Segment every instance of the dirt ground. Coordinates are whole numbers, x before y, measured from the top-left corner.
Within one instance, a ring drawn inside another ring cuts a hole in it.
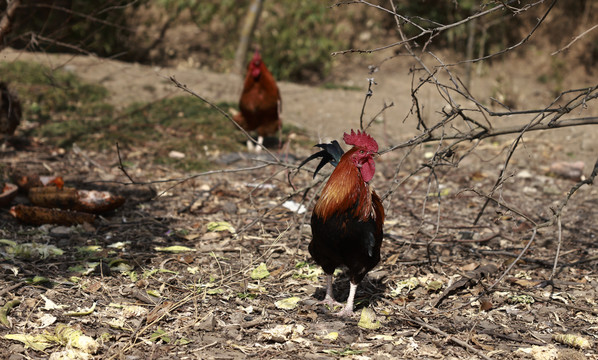
[[[597,275],[598,193],[595,187],[582,186],[569,201],[562,215],[562,242],[554,282],[548,284],[559,242],[556,224],[531,233],[532,223],[548,222],[576,181],[549,174],[548,168],[557,160],[585,162],[584,176],[589,176],[598,152],[596,125],[532,133],[516,151],[509,166],[509,178],[495,195],[507,206],[490,204],[477,224],[472,225],[485,200],[474,191],[485,193],[493,187],[514,135],[485,141],[457,166],[441,166],[435,173],[439,186],[435,191],[433,177],[424,171],[408,176],[435,151],[433,146],[417,146],[405,160],[407,149],[387,153],[378,160],[373,186],[384,196],[387,216],[381,262],[358,287],[356,317],[338,318],[322,305],[324,278],[306,250],[310,239],[309,216],[321,178],[276,165],[253,170],[197,176],[184,182],[158,180],[185,178],[190,175],[152,164],[141,149],[137,154],[123,154],[137,166],[129,173],[134,180],[153,183],[132,185],[119,167],[116,154],[72,149],[62,152],[48,144],[21,153],[7,149],[0,154],[4,163],[65,176],[68,186],[107,189],[126,197],[126,205],[83,226],[29,226],[15,221],[4,208],[0,213],[0,238],[23,244],[53,245],[64,252],[58,253],[46,246],[40,255],[24,258],[5,242],[1,248],[0,305],[19,300],[8,313],[9,327],[0,325],[0,359],[60,359],[67,355],[101,359],[232,359],[243,358],[290,359],[350,358],[357,359],[585,359],[598,359],[595,343],[598,334]],[[106,85],[116,106],[181,94],[167,78],[172,76],[211,101],[237,101],[241,82],[236,76],[188,68],[156,68],[90,57],[27,53],[7,50],[0,53],[1,61],[34,61],[75,72],[85,80]],[[283,99],[283,121],[306,129],[315,141],[340,138],[343,132],[357,127],[367,85],[367,67],[338,69],[340,84],[361,87],[363,91],[321,88],[280,82]],[[394,104],[371,129],[383,149],[408,140],[416,134],[414,116],[403,122],[411,108],[409,62],[388,62],[374,75],[377,82],[365,118],[375,115],[384,102]],[[521,65],[527,60],[512,59],[485,69],[470,88],[482,97],[496,96],[497,88],[505,89],[521,108],[545,106],[550,98]],[[34,350],[35,344],[6,339],[6,334],[52,334],[58,339],[42,350]],[[445,105],[433,88],[421,93],[425,118],[434,118]],[[60,334],[61,323],[91,338],[85,346]],[[348,294],[348,278],[341,273],[334,283],[336,296],[343,302]],[[313,149],[292,147],[289,164],[310,154]],[[281,205],[289,199],[308,209],[300,214]],[[591,85],[592,79],[581,74],[570,80],[580,87]],[[255,161],[243,160],[228,166],[233,170],[257,165]],[[531,240],[530,248],[503,278],[503,273]],[[512,73],[507,86],[498,84],[496,73]],[[213,222],[226,222],[232,227],[220,232],[213,229]],[[596,105],[575,116],[597,116]],[[508,118],[503,124],[521,124],[522,118]],[[15,202],[28,201],[21,194]]]

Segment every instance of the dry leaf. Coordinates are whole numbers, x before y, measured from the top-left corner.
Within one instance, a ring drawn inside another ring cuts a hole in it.
[[[125,305],[122,310],[122,313],[125,318],[139,317],[139,316],[147,314],[148,312],[147,308],[141,306],[135,305]]]
[[[168,313],[174,304],[173,302],[169,301],[165,301],[158,305],[147,315],[146,320],[147,323],[150,324]]]
[[[45,295],[41,294],[40,297],[44,300],[45,304],[43,308],[45,310],[49,310],[62,309],[68,307],[68,305],[58,305],[53,301],[46,297]]]
[[[207,224],[207,230],[211,232],[215,232],[228,231],[231,233],[235,233],[235,228],[229,223],[225,221],[221,221],[217,222],[211,222]]]
[[[373,310],[369,308],[363,308],[362,310],[360,319],[358,323],[358,326],[364,329],[376,330],[377,329],[381,326],[380,322],[376,320],[376,316]]]
[[[162,247],[157,247],[153,248],[157,251],[166,252],[176,253],[187,252],[196,251],[196,249],[190,248],[185,246],[175,245],[176,246]]]
[[[8,313],[12,310],[12,308],[19,305],[21,300],[15,299],[14,300],[6,302],[6,304],[0,308],[0,323],[9,328],[11,327],[11,323],[9,321],[7,317]]]
[[[279,342],[284,342],[296,338],[300,335],[302,335],[305,328],[301,325],[278,325],[273,328],[263,330],[260,334],[260,338],[270,341]]]
[[[64,184],[63,178],[59,176],[40,176],[36,174],[29,174],[25,175],[19,174],[13,174],[12,177],[20,189],[26,193],[32,188],[35,187],[54,186],[52,187],[62,188]]]
[[[480,302],[480,310],[484,311],[488,311],[492,309],[493,307],[493,305],[491,301],[487,299],[481,299]]]
[[[25,346],[25,348],[31,348],[38,351],[43,351],[49,347],[54,346],[54,344],[49,341],[42,335],[17,334],[8,334],[3,337],[10,340],[14,340],[22,342]]]
[[[446,289],[440,297],[434,302],[433,306],[438,307],[443,300],[449,296],[453,294],[459,290],[465,288],[470,288],[479,283],[483,278],[487,278],[491,275],[498,271],[498,267],[495,264],[489,263],[488,264],[482,265],[478,267],[474,270],[468,272]]]
[[[573,334],[553,334],[553,339],[558,342],[569,346],[574,347],[581,349],[588,349],[592,346],[589,340],[581,336]]]
[[[288,297],[290,298],[283,299],[275,302],[275,306],[280,309],[284,309],[289,310],[296,308],[298,304],[301,300],[299,297]]]
[[[252,270],[251,275],[250,275],[252,279],[257,280],[263,279],[269,276],[270,274],[265,263],[261,263],[261,264],[256,267],[256,268]]]
[[[381,334],[377,334],[373,335],[367,336],[367,339],[374,340],[379,340],[390,341],[394,340],[393,336],[389,335]]]
[[[535,302],[534,298],[528,295],[524,294],[521,294],[517,295],[512,295],[507,298],[507,302],[511,304],[532,304]]]
[[[8,183],[0,183],[0,207],[4,207],[9,205],[17,194],[18,187],[16,185]]]
[[[420,285],[419,281],[416,277],[412,277],[412,278],[397,282],[394,288],[391,289],[391,296],[395,297],[400,295],[402,290],[406,288],[408,292]]]
[[[69,316],[83,316],[88,315],[94,312],[96,305],[95,301],[90,308],[84,309],[79,308],[78,310],[73,311],[69,312],[65,312],[64,315]]]
[[[64,251],[58,248],[53,245],[36,243],[18,243],[14,241],[4,239],[0,239],[0,245],[2,244],[6,245],[5,250],[7,254],[11,254],[19,258],[29,259],[32,258],[40,258],[45,259],[52,256],[58,256],[63,255]]]
[[[323,340],[334,341],[338,339],[339,333],[335,331],[333,331],[321,336],[315,335],[316,339]]]
[[[426,287],[428,291],[436,291],[440,290],[443,286],[443,282],[437,280],[433,280],[426,283]]]
[[[67,344],[88,353],[92,354],[96,353],[100,345],[92,338],[83,334],[82,331],[76,329],[63,324],[58,324],[56,328],[54,336],[50,335],[49,334],[45,335],[48,340],[52,340],[62,344]]]
[[[551,345],[546,346],[533,346],[529,348],[520,348],[515,351],[515,354],[519,355],[522,354],[527,358],[530,356],[535,360],[554,360],[558,359],[558,351],[555,346]]]
[[[39,320],[40,322],[40,326],[34,326],[37,328],[45,328],[55,323],[57,319],[58,318],[54,316],[46,313],[47,314],[42,315]]]
[[[84,360],[93,359],[93,356],[81,350],[70,348],[64,350],[51,353],[47,360]]]

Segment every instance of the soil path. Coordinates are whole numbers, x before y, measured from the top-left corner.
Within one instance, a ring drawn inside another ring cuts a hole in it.
[[[109,91],[111,101],[118,109],[135,102],[145,102],[182,94],[169,79],[171,75],[200,95],[214,102],[237,102],[243,80],[232,74],[223,74],[181,66],[177,68],[154,67],[88,56],[21,52],[8,48],[0,54],[0,61],[35,61],[55,69],[62,68],[75,73],[87,81],[104,85]],[[366,66],[343,64],[343,71],[337,66],[335,72],[345,85],[364,90],[329,89],[286,82],[278,82],[283,98],[283,121],[305,129],[316,139],[326,140],[338,138],[349,128],[357,128],[367,88],[369,74]],[[369,120],[386,104],[394,103],[393,107],[386,110],[383,125],[373,127],[371,132],[383,140],[382,147],[408,140],[417,133],[415,115],[410,113],[412,102],[410,95],[412,78],[409,73],[410,63],[404,60],[386,62],[374,76],[377,85],[373,86],[374,94],[367,104],[364,120]],[[509,96],[521,109],[543,108],[553,100],[548,85],[539,84],[534,77],[538,74],[522,64],[527,60],[514,57],[504,62],[496,62],[479,76],[474,76],[470,90],[478,99],[487,100],[491,97]],[[594,154],[598,152],[597,125],[533,133],[528,137],[562,145],[570,153],[575,153],[579,159],[594,163]],[[446,103],[434,86],[422,87],[418,94],[423,118],[431,124],[443,117],[442,110]],[[569,81],[575,84],[572,89],[591,85],[591,80],[581,69],[579,74],[570,74]],[[493,119],[495,127],[526,122],[531,118],[511,116]],[[577,117],[598,115],[598,109],[590,107],[571,116]],[[464,108],[473,104],[463,104]],[[502,94],[506,89],[510,93]]]

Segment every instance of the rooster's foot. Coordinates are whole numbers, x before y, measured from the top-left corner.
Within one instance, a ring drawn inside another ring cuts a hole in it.
[[[346,307],[344,309],[339,312],[334,314],[335,316],[340,317],[354,317],[356,314],[353,310]]]
[[[318,303],[326,306],[330,309],[333,309],[338,306],[342,306],[342,303],[341,303],[330,297],[326,297],[326,298]]]

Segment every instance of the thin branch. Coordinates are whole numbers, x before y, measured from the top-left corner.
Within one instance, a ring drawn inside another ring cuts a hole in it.
[[[212,102],[208,100],[191,90],[185,85],[176,80],[174,76],[171,76],[170,79],[175,85],[177,87],[201,100],[207,104],[221,113],[225,117],[240,131],[245,135],[247,139],[251,141],[255,145],[257,145],[264,149],[266,153],[272,157],[276,162],[282,164],[279,158],[271,152],[271,151],[261,144],[255,139],[246,131],[226,112],[218,106]]]
[[[137,30],[133,28],[128,28],[114,22],[110,22],[93,16],[88,14],[72,10],[68,8],[53,4],[36,3],[32,4],[23,5],[23,7],[35,7],[46,8],[63,12],[67,14],[83,18],[87,21],[101,24],[116,28],[116,29],[128,31],[132,33]]]
[[[451,341],[458,345],[463,347],[468,350],[474,353],[482,358],[488,360],[492,359],[486,355],[481,351],[468,344],[468,343],[430,324],[420,320],[408,317],[400,317],[401,320],[414,323],[417,325],[435,333],[442,336],[446,339]]]
[[[451,64],[447,64],[447,66],[453,66],[461,64],[470,63],[474,63],[492,58],[503,54],[515,49],[515,48],[519,47],[528,41],[534,33],[544,21],[558,0],[553,0],[549,7],[542,17],[538,21],[529,33],[521,40],[517,43],[504,49],[488,55],[474,59],[469,59],[461,61]],[[545,2],[543,0],[531,5],[532,6]]]
[[[553,280],[556,273],[562,242],[562,229],[561,218],[561,214],[558,214],[556,218],[557,224],[557,236],[558,240],[553,267],[552,272],[549,278],[549,282]]]
[[[594,125],[598,124],[598,117],[586,117],[582,118],[574,118],[561,120],[552,125],[544,124],[536,124],[526,129],[527,125],[523,126],[512,126],[501,128],[487,129],[475,129],[467,133],[452,135],[445,135],[442,139],[449,140],[453,139],[462,140],[472,140],[477,139],[479,140],[495,136],[519,133],[525,129],[527,131],[536,131],[584,125]],[[408,141],[390,147],[384,150],[380,151],[380,155],[396,150],[425,143],[441,141],[441,137],[432,136],[431,132],[437,128],[435,127],[423,133]]]
[[[120,148],[118,142],[116,142],[117,153],[119,162],[118,169],[120,169],[129,180],[130,180],[131,184],[135,184],[135,182],[131,176],[129,175],[124,166],[122,161]]]
[[[363,120],[365,109],[368,99],[372,97],[373,93],[372,88],[371,90],[372,85],[377,85],[377,84],[374,80],[374,78],[368,78],[368,89],[365,96],[364,101],[361,112],[360,119],[360,127],[361,131],[365,131],[363,124]]]
[[[525,214],[521,211],[511,206],[507,205],[499,200],[494,198],[490,195],[484,194],[479,191],[475,189],[469,189],[466,191],[470,191],[478,195],[478,196],[486,198],[488,202],[492,201],[493,202],[499,206],[504,208],[513,213],[521,217],[529,222],[535,226],[539,225],[529,216]],[[474,223],[475,227],[476,223]]]
[[[211,170],[181,178],[172,178],[160,180],[144,181],[127,182],[115,181],[95,181],[92,183],[111,183],[123,185],[148,185],[164,183],[169,183],[176,182],[177,184],[169,188],[167,191],[185,182],[199,177],[212,175],[216,174],[231,173],[244,172],[256,170],[265,168],[270,166],[273,164],[261,164],[255,166],[239,168],[229,169]]]
[[[592,172],[588,178],[579,182],[571,188],[566,197],[560,205],[554,212],[553,223],[556,218],[558,235],[558,242],[557,249],[554,262],[553,269],[548,281],[552,281],[555,275],[559,257],[562,240],[562,230],[561,221],[562,213],[568,202],[575,192],[580,189],[584,185],[592,185],[597,175],[598,177],[598,159],[595,164]]]
[[[564,47],[550,54],[553,56],[559,53],[568,49],[574,43],[578,40],[584,36],[588,33],[592,31],[597,28],[598,28],[598,24],[594,25],[594,26],[577,36],[570,42]]]
[[[485,16],[505,8],[507,4],[500,4],[490,9],[483,11],[451,24],[439,26],[434,28],[422,30],[419,34],[407,39],[403,39],[400,41],[376,48],[368,49],[350,49],[333,52],[332,56],[340,55],[348,53],[371,53],[406,44],[423,37],[430,36],[455,28],[472,20],[478,18]],[[362,1],[357,1],[360,3],[366,4],[390,13],[403,19],[405,19],[395,12],[391,12],[387,9]],[[533,4],[528,5],[527,9],[545,2],[545,0],[541,0]],[[511,0],[506,3],[509,4],[519,0]]]
[[[31,38],[29,45],[33,44],[33,45],[37,46],[40,41],[50,44],[64,47],[64,48],[72,50],[76,52],[81,53],[87,55],[91,57],[97,57],[97,55],[91,52],[80,47],[75,45],[50,38],[41,35],[33,32],[27,32],[21,36],[30,36]]]
[[[389,108],[393,106],[394,106],[394,102],[392,102],[389,104],[388,105],[385,101],[380,111],[371,118],[364,130],[367,130],[376,119]]]
[[[561,204],[557,210],[557,214],[559,214],[567,204],[570,199],[575,192],[584,185],[592,185],[597,175],[598,177],[598,160],[597,160],[594,165],[593,170],[589,177],[586,179],[579,182],[571,188],[562,204]]]

